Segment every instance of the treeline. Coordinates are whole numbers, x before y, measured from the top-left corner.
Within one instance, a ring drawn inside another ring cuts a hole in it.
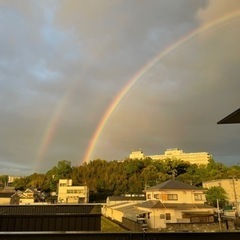
[[[90,192],[90,200],[93,201],[104,198],[109,195],[133,194],[142,193],[142,191],[148,187],[152,186],[170,179],[174,179],[197,186],[201,186],[202,182],[210,180],[233,177],[240,177],[240,166],[234,166],[228,167],[221,163],[217,163],[212,159],[210,159],[208,165],[200,165],[192,164],[179,160],[175,160],[167,159],[163,161],[158,161],[148,158],[143,160],[135,159],[136,160],[127,159],[123,161],[109,161],[98,159],[87,164],[85,163],[79,166],[71,166],[71,162],[66,160],[59,161],[58,164],[44,174],[35,173],[29,176],[18,179],[13,183],[16,190],[23,190],[32,187],[40,189],[45,192],[49,192],[56,191],[58,180],[64,178],[68,178],[73,180],[73,185],[87,185]]]

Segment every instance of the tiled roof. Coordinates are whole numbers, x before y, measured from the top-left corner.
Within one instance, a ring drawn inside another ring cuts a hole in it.
[[[164,203],[164,206],[167,208],[181,209],[182,210],[192,209],[197,208],[195,209],[200,209],[207,208],[211,209],[215,208],[207,204],[199,204],[183,203],[185,204],[181,203]]]
[[[146,189],[145,191],[168,189],[176,189],[193,190],[197,190],[201,189],[195,186],[184,183],[177,180],[169,180],[167,181],[162,183],[151,187]]]
[[[158,200],[149,200],[144,202],[140,204],[135,205],[138,207],[149,208],[165,208],[165,206]]]
[[[205,209],[207,208],[211,210],[215,208],[207,204],[194,204],[188,203],[190,204],[184,203],[161,203],[161,201],[157,200],[149,200],[144,202],[140,204],[135,205],[138,207],[147,208],[160,208],[177,209],[181,210],[198,209]]]

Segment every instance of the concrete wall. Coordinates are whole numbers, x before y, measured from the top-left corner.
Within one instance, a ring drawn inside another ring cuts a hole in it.
[[[197,232],[216,232],[220,231],[220,227],[219,223],[211,223],[197,224],[193,224],[175,223],[168,223],[166,224],[166,228],[164,231],[186,232],[188,231]],[[234,220],[228,220],[228,222],[222,222],[221,225],[221,231],[238,231],[235,229],[235,225]],[[231,240],[230,238],[229,240]]]

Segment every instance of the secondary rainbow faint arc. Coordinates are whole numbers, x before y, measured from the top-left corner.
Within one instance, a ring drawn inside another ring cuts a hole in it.
[[[54,136],[60,122],[62,114],[65,108],[69,98],[69,90],[62,100],[58,105],[51,120],[48,125],[43,135],[43,139],[37,154],[37,157],[35,169],[39,169],[38,168],[40,163],[44,158],[51,142]]]
[[[117,95],[107,109],[100,121],[91,139],[87,149],[84,155],[83,162],[88,163],[92,154],[92,153],[100,135],[112,113],[113,113],[115,109],[123,98],[128,92],[135,84],[138,80],[142,78],[154,65],[165,57],[169,55],[172,51],[176,50],[181,46],[195,38],[199,34],[201,34],[230,20],[240,15],[240,10],[237,10],[218,19],[198,28],[184,36],[166,48],[162,51],[156,56],[131,78],[128,82]]]

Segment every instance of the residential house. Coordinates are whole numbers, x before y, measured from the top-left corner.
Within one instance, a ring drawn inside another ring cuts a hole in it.
[[[89,199],[89,191],[87,186],[72,186],[72,179],[60,179],[58,185],[58,203],[88,203]]]
[[[35,201],[35,197],[37,194],[37,190],[29,188],[26,189],[26,190],[22,192],[20,190],[18,193],[20,197],[20,199],[19,204],[22,205],[29,204],[33,204]]]
[[[167,224],[174,223],[205,223],[214,222],[213,213],[214,215],[215,208],[206,204],[205,190],[176,180],[170,180],[144,190],[146,194],[146,201],[142,201],[141,203],[123,203],[115,205],[106,206],[106,216],[122,223],[122,218],[126,218],[136,222],[142,221],[147,223],[148,228],[153,229],[163,229],[167,227]]]
[[[127,194],[123,196],[111,196],[107,197],[106,203],[102,208],[102,214],[107,217],[111,219],[122,223],[123,218],[126,219],[126,215],[128,212],[128,219],[133,220],[131,221],[137,222],[137,217],[139,213],[139,212],[135,207],[136,204],[147,200],[145,194]],[[135,229],[130,229],[133,230],[137,230]]]
[[[145,190],[147,199],[147,201],[142,203],[138,205],[138,209],[143,210],[150,212],[148,215],[147,220],[149,226],[154,229],[165,228],[167,223],[186,223],[209,222],[214,222],[213,214],[215,209],[211,206],[206,204],[206,200],[205,193],[204,189],[199,188],[176,180],[170,180],[149,188]]]

